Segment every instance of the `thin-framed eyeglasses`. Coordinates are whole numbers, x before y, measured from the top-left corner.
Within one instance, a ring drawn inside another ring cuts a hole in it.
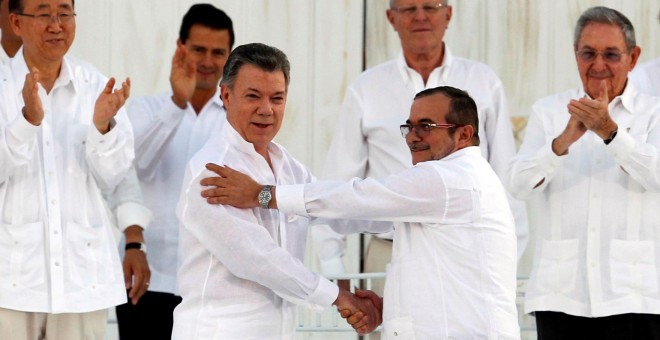
[[[56,22],[61,25],[69,24],[73,22],[76,16],[76,13],[68,13],[46,14],[39,14],[19,13],[15,13],[20,16],[29,17],[34,19],[40,24],[46,26],[52,22]]]
[[[428,136],[433,129],[438,128],[445,128],[447,129],[461,126],[457,124],[447,124],[425,123],[421,123],[419,124],[406,124],[400,125],[400,130],[403,137],[406,138],[409,133],[413,131],[420,137],[424,137]]]
[[[438,13],[441,8],[448,7],[441,2],[436,4],[424,4],[420,6],[414,6],[416,5],[411,6],[393,7],[390,8],[391,10],[402,14],[408,17],[413,17],[417,11],[420,7],[425,14],[430,16]]]
[[[617,63],[621,61],[623,54],[626,54],[628,52],[622,52],[614,49],[610,49],[600,52],[590,48],[583,48],[575,52],[579,59],[585,62],[591,62],[595,61],[599,54],[603,59],[603,61],[611,63]]]

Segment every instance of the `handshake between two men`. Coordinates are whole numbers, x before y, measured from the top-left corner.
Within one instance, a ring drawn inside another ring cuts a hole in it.
[[[341,316],[355,329],[358,334],[363,335],[373,332],[382,322],[383,299],[372,291],[356,289],[354,294],[340,288],[338,297],[334,304],[337,308]]]

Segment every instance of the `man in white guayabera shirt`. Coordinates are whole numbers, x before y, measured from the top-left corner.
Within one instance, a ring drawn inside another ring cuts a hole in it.
[[[337,126],[326,159],[322,178],[332,180],[348,180],[354,177],[381,178],[408,168],[410,164],[410,154],[404,143],[397,143],[399,124],[406,119],[410,105],[415,94],[425,89],[441,86],[452,86],[468,92],[477,104],[479,120],[480,151],[500,178],[505,178],[508,164],[515,154],[515,146],[504,87],[496,73],[487,65],[454,55],[444,38],[452,18],[453,8],[449,0],[390,0],[386,15],[388,21],[399,37],[402,51],[397,58],[373,67],[365,71],[347,88],[339,115]],[[343,238],[324,227],[311,230],[323,274],[343,274],[344,270],[340,255],[344,253],[347,244]],[[364,265],[365,272],[384,272],[393,248],[391,234],[379,234],[371,237],[367,247]],[[525,203],[511,198],[510,203],[516,224],[518,240],[517,247],[518,257],[522,255],[527,241],[528,225]],[[377,279],[374,283],[375,291],[382,292],[382,282]]]
[[[585,11],[577,21],[574,36],[574,52],[582,84],[574,89],[540,99],[533,105],[524,141],[514,161],[508,185],[512,194],[521,199],[529,199],[536,211],[534,223],[537,234],[533,269],[526,289],[525,311],[535,314],[539,339],[658,339],[660,335],[660,228],[660,99],[636,91],[635,84],[628,79],[628,74],[636,65],[641,49],[636,44],[633,24],[617,10],[596,6]]]
[[[281,146],[273,141],[283,122],[289,82],[289,61],[283,52],[271,46],[256,43],[239,46],[229,55],[221,82],[221,96],[227,112],[227,121],[218,132],[196,153],[188,164],[177,212],[181,223],[180,232],[181,266],[177,276],[179,291],[183,300],[174,311],[173,340],[200,339],[255,339],[290,340],[294,338],[296,304],[318,309],[335,305],[340,309],[368,315],[355,328],[362,332],[373,330],[380,322],[380,316],[371,300],[358,298],[305,267],[303,261],[307,237],[308,219],[274,210],[255,209],[238,209],[234,207],[208,204],[200,194],[202,187],[199,180],[210,175],[204,166],[210,162],[223,163],[244,171],[271,185],[305,183],[313,180],[310,172]],[[262,205],[267,205],[270,198],[268,190],[263,190]]]
[[[394,221],[394,245],[392,261],[385,284],[384,300],[364,290],[357,296],[368,296],[383,309],[383,336],[388,339],[520,339],[515,301],[516,291],[516,237],[513,217],[509,208],[506,193],[498,177],[480,153],[479,147],[477,106],[466,92],[450,87],[438,87],[425,90],[416,95],[406,124],[399,126],[412,155],[413,168],[378,179],[353,179],[348,182],[325,181],[296,185],[279,184],[270,190],[274,198],[268,207],[283,214],[296,214],[298,218],[321,217],[324,223],[331,219],[363,220],[330,223],[336,230],[344,232],[390,232]],[[245,208],[259,206],[258,198],[262,185],[235,170],[215,165],[208,166],[222,176],[204,179],[203,183],[212,186],[201,193],[212,203],[221,203]],[[360,320],[351,316],[348,323]],[[365,219],[380,222],[364,223]],[[263,184],[264,178],[254,177]]]
[[[135,163],[146,205],[155,213],[154,221],[144,233],[149,252],[151,279],[148,291],[138,305],[126,304],[116,307],[119,335],[122,340],[161,339],[170,339],[173,321],[172,312],[181,299],[176,293],[176,274],[178,259],[178,235],[179,223],[175,212],[186,163],[220,127],[226,121],[225,112],[219,94],[219,83],[226,61],[234,42],[233,23],[226,13],[210,4],[195,4],[190,7],[182,19],[170,72],[170,90],[163,93],[136,98],[127,104],[127,111],[134,129],[136,156]],[[120,252],[125,248],[124,242],[120,242]]]
[[[74,3],[68,0],[8,0],[9,20],[14,33],[21,38],[23,45],[9,62],[0,69],[0,210],[0,305],[0,339],[44,338],[49,339],[104,339],[108,308],[126,301],[125,283],[111,227],[112,223],[101,190],[111,190],[126,177],[134,156],[132,131],[122,107],[129,95],[130,85],[128,80],[114,91],[115,80],[106,78],[95,70],[65,55],[74,40],[76,25]]]

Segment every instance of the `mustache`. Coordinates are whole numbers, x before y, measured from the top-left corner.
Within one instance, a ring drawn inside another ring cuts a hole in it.
[[[601,78],[605,78],[612,77],[612,73],[606,70],[606,71],[599,72],[593,71],[589,71],[588,74],[589,77]]]
[[[410,151],[414,152],[418,151],[422,151],[430,149],[430,147],[428,144],[424,143],[412,143],[407,146],[409,147]]]

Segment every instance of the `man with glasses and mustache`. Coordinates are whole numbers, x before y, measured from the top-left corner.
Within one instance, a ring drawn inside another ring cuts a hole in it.
[[[507,200],[505,191],[498,177],[481,154],[477,105],[466,92],[450,87],[426,89],[415,96],[408,120],[400,128],[412,156],[413,167],[382,178],[353,179],[348,182],[325,181],[294,185],[278,185],[270,189],[273,198],[267,208],[308,217],[324,218],[313,223],[327,223],[339,232],[390,232],[394,221],[394,246],[392,260],[386,281],[384,299],[369,291],[358,291],[356,295],[370,298],[383,312],[383,338],[390,339],[520,339],[515,301],[516,291],[516,241],[514,221]],[[211,165],[206,166],[221,176],[202,179],[202,184],[212,186],[201,193],[211,203],[227,204],[241,208],[259,207],[258,195],[263,186],[233,168]],[[341,313],[351,324],[360,325],[360,314]],[[331,221],[326,219],[352,219],[357,221]]]
[[[534,104],[524,141],[512,165],[508,186],[513,195],[520,199],[529,199],[536,211],[534,223],[537,233],[533,270],[526,289],[525,312],[535,314],[539,339],[660,339],[660,237],[660,100],[639,92],[627,76],[637,63],[641,50],[636,44],[634,28],[629,20],[618,11],[603,7],[594,7],[585,11],[577,21],[574,36],[574,51],[581,82],[578,88],[541,99]]]
[[[491,68],[481,63],[454,56],[449,47],[443,40],[452,17],[453,9],[446,0],[391,0],[386,14],[389,22],[398,34],[403,52],[395,59],[371,68],[359,76],[347,89],[335,133],[328,152],[322,177],[335,180],[347,180],[354,177],[364,178],[369,177],[381,178],[409,167],[411,156],[405,144],[396,141],[399,133],[398,124],[406,119],[406,113],[415,94],[425,89],[448,85],[467,91],[476,101],[479,112],[481,151],[500,178],[504,178],[507,164],[515,154],[515,146],[503,84]],[[342,274],[344,270],[341,257],[346,246],[342,236],[332,232],[329,228],[317,228],[312,231],[322,270],[325,274]],[[392,234],[372,236],[368,244],[364,267],[364,272],[385,272],[391,257],[392,245]],[[527,217],[524,203],[516,200],[510,200],[518,231],[518,255],[522,255],[527,239]],[[375,291],[382,293],[382,282],[374,281]]]
[[[122,107],[131,92],[128,78],[119,89],[114,89],[115,79],[109,80],[94,69],[65,55],[74,40],[76,25],[73,0],[3,0],[8,6],[10,25],[23,44],[14,57],[0,69],[0,214],[0,299],[0,339],[104,339],[108,308],[126,302],[125,283],[111,228],[112,223],[101,191],[113,190],[129,171],[134,156],[132,131]]]

